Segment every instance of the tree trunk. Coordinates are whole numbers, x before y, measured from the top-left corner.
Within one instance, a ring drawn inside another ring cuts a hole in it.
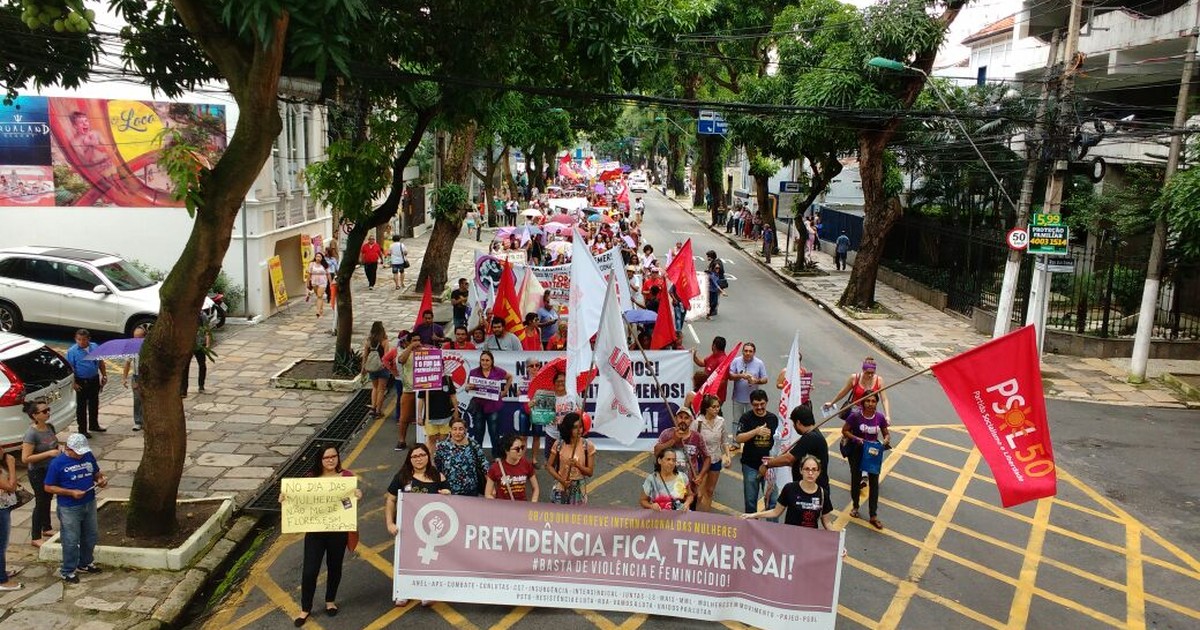
[[[189,30],[202,33],[197,39],[227,78],[239,110],[236,130],[228,147],[213,169],[202,174],[197,193],[200,197],[193,227],[187,242],[160,289],[160,314],[140,353],[140,382],[146,419],[143,454],[133,480],[128,507],[126,533],[132,536],[160,536],[177,531],[176,503],[187,447],[187,434],[180,385],[185,366],[192,358],[203,300],[220,271],[243,200],[264,165],[283,126],[276,102],[288,21],[286,13],[274,20],[272,40],[265,45],[253,44],[234,59],[227,50],[216,51],[225,40],[213,33],[221,28],[203,6],[180,1],[177,13]]]
[[[825,192],[834,178],[842,171],[843,167],[836,154],[826,154],[817,159],[809,155],[804,156],[810,167],[811,174],[809,191],[800,205],[791,216],[795,219],[801,216],[816,200],[819,196]]]
[[[502,175],[505,183],[509,186],[511,190],[519,192],[520,187],[514,176],[512,169],[511,147],[505,144],[503,152],[504,158],[502,162]]]
[[[668,170],[666,182],[676,197],[686,194],[683,150],[682,145],[682,136],[670,129],[667,136],[668,146]]]
[[[423,288],[427,278],[431,281],[433,294],[439,294],[444,290],[447,280],[448,268],[455,241],[461,229],[467,208],[459,208],[445,216],[435,211],[435,219],[428,246],[423,257],[420,272],[415,286]],[[454,182],[467,187],[471,173],[471,160],[475,150],[475,145],[478,128],[476,123],[472,122],[452,133],[444,165],[442,170],[444,183]]]
[[[368,233],[380,225],[386,224],[398,211],[405,187],[403,172],[410,162],[436,113],[436,109],[418,111],[414,128],[407,143],[392,163],[392,182],[388,197],[364,220],[356,221],[349,233],[336,276],[338,288],[337,313],[337,324],[334,355],[335,371],[344,374],[356,374],[360,366],[354,357],[352,342],[354,319],[351,280],[359,260],[361,247]]]
[[[707,187],[707,176],[710,171],[712,158],[711,148],[705,137],[697,135],[700,156],[696,160],[693,172],[693,192],[692,207],[706,207],[705,194]]]
[[[883,186],[884,176],[884,155],[890,133],[878,131],[863,131],[859,137],[859,168],[864,200],[864,214],[863,235],[847,285],[837,304],[864,309],[874,306],[876,278],[884,247],[886,236],[903,212],[897,198],[885,198]]]
[[[758,205],[758,213],[764,225],[769,225],[774,226],[775,216],[775,212],[770,203],[769,186],[769,177],[765,175],[760,174],[753,176],[755,185],[755,193]]]
[[[724,161],[721,155],[723,137],[715,135],[706,135],[704,139],[704,149],[706,154],[705,165],[705,175],[708,195],[707,204],[713,226],[717,226],[718,214],[718,208],[722,205],[724,198],[724,180],[723,167]]]

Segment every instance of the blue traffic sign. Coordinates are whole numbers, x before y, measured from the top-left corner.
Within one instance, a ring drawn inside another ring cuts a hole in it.
[[[697,133],[703,135],[726,135],[728,132],[728,124],[720,113],[712,110],[700,110],[697,122]]]

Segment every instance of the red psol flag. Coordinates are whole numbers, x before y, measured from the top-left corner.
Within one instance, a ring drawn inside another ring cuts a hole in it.
[[[933,366],[932,370],[991,470],[999,491],[1002,506],[1009,507],[1056,494],[1056,470],[1049,430],[1034,326],[1027,326]]]

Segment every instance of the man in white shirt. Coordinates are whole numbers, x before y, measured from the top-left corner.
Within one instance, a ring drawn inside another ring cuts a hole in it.
[[[396,290],[401,290],[405,285],[405,269],[408,265],[406,247],[400,242],[399,237],[394,237],[389,250],[391,267]]]

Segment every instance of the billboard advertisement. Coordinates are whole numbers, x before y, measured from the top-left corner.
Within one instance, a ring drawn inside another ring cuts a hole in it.
[[[0,104],[0,206],[44,206],[181,207],[184,203],[173,198],[173,184],[158,161],[165,144],[175,132],[185,143],[197,147],[198,156],[214,163],[226,147],[226,119],[223,105],[129,100],[112,100],[63,97],[19,96],[9,105]]]

